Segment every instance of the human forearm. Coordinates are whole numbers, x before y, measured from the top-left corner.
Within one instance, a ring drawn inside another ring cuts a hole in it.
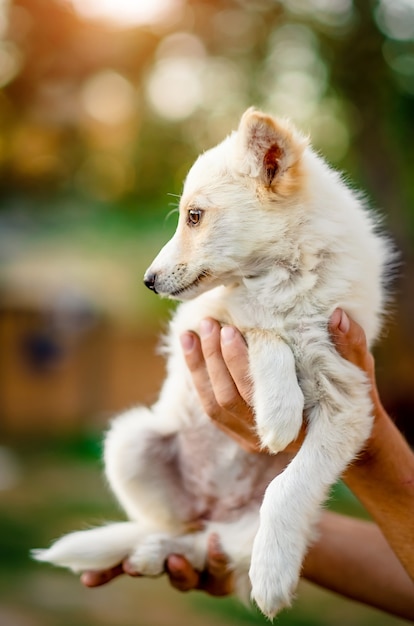
[[[371,523],[328,512],[324,512],[321,518],[319,529],[320,535],[318,540],[310,549],[304,563],[302,575],[306,579],[323,587],[342,595],[407,619],[414,619],[414,585],[377,526]]]
[[[374,519],[413,580],[414,580],[414,455],[407,443],[392,421],[379,404],[375,407],[376,415],[375,423],[368,450],[345,473],[344,480]]]
[[[375,418],[371,435],[360,454],[343,476],[345,482],[365,507],[377,524],[411,577],[414,581],[414,455],[407,443],[382,406],[375,381],[374,361],[367,349],[364,333],[361,328],[341,312],[341,323],[333,323],[340,313],[336,311],[331,321],[330,331],[337,349],[342,356],[352,362],[367,374]]]

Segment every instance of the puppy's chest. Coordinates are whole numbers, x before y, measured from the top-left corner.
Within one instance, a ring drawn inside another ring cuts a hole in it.
[[[283,335],[284,331],[296,330],[300,320],[309,320],[323,311],[329,309],[332,297],[322,294],[320,289],[315,285],[319,277],[309,276],[304,280],[309,288],[297,289],[293,283],[283,286],[276,286],[254,290],[250,289],[226,294],[227,297],[223,298],[222,307],[226,309],[227,317],[224,321],[236,325],[239,329],[256,328],[267,329]]]

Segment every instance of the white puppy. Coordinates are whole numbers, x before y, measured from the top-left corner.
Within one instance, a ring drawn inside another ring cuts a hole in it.
[[[373,418],[364,373],[340,357],[331,344],[327,326],[330,315],[339,305],[364,328],[369,344],[378,336],[384,305],[384,275],[392,256],[387,241],[376,233],[376,224],[358,195],[310,148],[308,141],[287,122],[250,109],[242,117],[238,130],[198,158],[187,176],[180,204],[180,216],[176,233],[158,255],[144,277],[148,287],[163,296],[183,300],[172,321],[164,350],[168,356],[168,374],[158,401],[150,408],[136,408],[115,419],[105,439],[105,467],[109,484],[131,521],[67,535],[46,551],[36,551],[36,558],[79,571],[111,567],[128,557],[137,570],[149,576],[162,573],[167,555],[180,552],[198,569],[204,567],[208,535],[217,531],[230,563],[241,595],[251,588],[251,596],[269,618],[290,603],[299,578],[302,561],[312,539],[320,508],[330,487],[359,452],[370,433]],[[268,455],[247,454],[213,425],[202,409],[185,364],[178,335],[189,328],[197,331],[200,321],[208,316],[240,328],[247,341],[253,393],[252,399],[258,435]],[[304,413],[308,430],[301,449],[286,468],[286,457],[279,453],[297,437]],[[194,532],[194,523],[204,522],[204,529]]]

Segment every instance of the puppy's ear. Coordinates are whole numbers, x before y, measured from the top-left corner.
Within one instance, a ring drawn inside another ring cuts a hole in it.
[[[251,108],[242,116],[237,134],[237,167],[241,173],[260,180],[268,188],[276,189],[278,179],[293,166],[299,163],[308,141],[286,120],[279,120]]]

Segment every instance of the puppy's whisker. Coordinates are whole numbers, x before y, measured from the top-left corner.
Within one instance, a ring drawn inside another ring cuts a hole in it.
[[[174,214],[179,213],[178,207],[174,207],[174,208],[170,210],[167,214],[164,219],[164,223],[168,221],[170,217]]]

